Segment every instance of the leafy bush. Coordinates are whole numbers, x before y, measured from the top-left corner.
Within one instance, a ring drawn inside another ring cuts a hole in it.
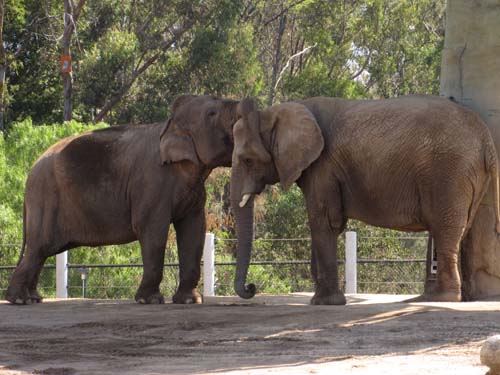
[[[0,265],[13,265],[17,263],[22,239],[22,211],[24,196],[25,183],[29,170],[39,156],[50,146],[62,138],[85,131],[104,127],[105,124],[90,125],[74,122],[41,126],[33,126],[30,118],[26,120],[12,125],[6,138],[0,137]],[[41,287],[49,286],[53,289],[54,272],[47,270],[41,274]],[[4,289],[9,276],[5,270],[0,275],[0,289]],[[47,263],[53,263],[54,259],[49,259]]]

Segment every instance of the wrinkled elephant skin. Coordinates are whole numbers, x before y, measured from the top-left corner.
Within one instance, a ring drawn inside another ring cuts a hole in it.
[[[173,303],[202,303],[202,298],[196,289],[200,276],[200,262],[204,243],[205,225],[204,207],[206,196],[203,182],[215,166],[230,164],[232,149],[232,127],[235,122],[238,102],[206,96],[186,96],[179,97],[174,103],[172,116],[167,123],[132,126],[116,126],[63,139],[48,149],[36,162],[27,179],[24,206],[24,254],[11,279],[6,295],[7,300],[15,304],[27,304],[41,302],[42,298],[36,289],[40,272],[47,257],[80,246],[96,246],[127,243],[136,240],[140,243],[144,268],[142,280],[135,297],[139,303],[154,304],[164,303],[164,298],[159,289],[163,274],[164,254],[170,224],[173,223],[176,232],[180,270],[178,289],[173,297]],[[202,134],[201,141],[193,142],[192,135]]]
[[[494,201],[497,233],[500,227],[498,208],[498,160],[492,138],[487,128],[477,114],[444,98],[428,96],[410,96],[385,100],[348,100],[317,97],[294,103],[285,103],[268,108],[238,120],[234,127],[233,177],[231,183],[233,210],[248,210],[235,221],[239,231],[246,234],[245,240],[238,239],[238,253],[250,254],[251,248],[253,206],[251,197],[261,192],[265,185],[279,182],[286,189],[296,181],[304,194],[312,237],[311,269],[316,288],[311,304],[345,304],[345,298],[339,287],[337,260],[337,237],[344,229],[348,218],[360,220],[371,225],[406,231],[429,231],[434,239],[437,251],[438,265],[437,278],[434,289],[417,298],[418,301],[460,301],[462,296],[458,265],[459,246],[491,182],[495,192]],[[243,263],[236,265],[240,273],[239,280],[245,280],[247,264]]]

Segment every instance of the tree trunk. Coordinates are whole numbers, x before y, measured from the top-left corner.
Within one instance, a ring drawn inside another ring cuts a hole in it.
[[[478,112],[486,123],[492,134],[498,154],[500,150],[500,3],[496,0],[449,0],[447,4],[446,30],[441,75],[441,95],[448,97],[453,97],[457,102]],[[471,300],[490,298],[494,296],[500,296],[500,242],[495,231],[495,219],[493,205],[493,192],[491,187],[477,213],[471,229],[462,243],[461,269],[464,299]]]
[[[3,40],[3,32],[4,10],[4,0],[0,0],[0,131],[5,133],[5,105],[6,83],[7,58]]]
[[[61,71],[63,83],[63,98],[64,106],[63,117],[64,121],[72,121],[72,83],[71,60],[70,48],[72,35],[77,23],[80,12],[84,5],[86,0],[79,0],[78,5],[74,5],[73,0],[64,0],[64,31],[62,41]]]
[[[277,32],[276,45],[276,50],[274,58],[271,81],[270,85],[268,98],[267,103],[268,106],[272,106],[275,96],[275,86],[278,78],[278,74],[280,70],[282,54],[281,55],[282,40],[285,29],[286,23],[286,13],[280,17],[279,24]]]
[[[1,56],[0,58],[0,132],[5,132],[5,110],[6,78],[6,66],[1,60]]]
[[[73,30],[73,9],[71,4],[71,0],[64,0],[64,32],[62,42],[62,55],[70,58],[67,60],[68,68],[61,67],[61,71],[63,83],[63,101],[64,105],[63,116],[64,121],[72,121],[72,104],[71,100],[72,94],[72,74],[70,70],[70,66],[71,62],[70,57],[70,51],[71,37]],[[60,64],[63,64],[62,60]]]

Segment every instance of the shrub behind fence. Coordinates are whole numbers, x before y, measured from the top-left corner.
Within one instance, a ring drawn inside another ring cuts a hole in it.
[[[425,264],[426,244],[425,237],[395,237],[394,242],[399,243],[401,258],[383,259],[384,249],[377,251],[378,257],[366,258],[358,258],[358,293],[418,294],[423,292],[425,273]],[[87,298],[133,298],[142,276],[142,267],[141,263],[92,265],[86,264],[71,264],[71,250],[69,256],[69,298],[82,297],[83,285],[81,275],[82,268],[87,270],[85,293]],[[299,292],[313,292],[314,288],[310,272],[310,260],[300,260],[254,259],[249,268],[248,281],[256,284],[259,293],[277,294]],[[215,285],[215,295],[234,295],[233,284],[235,268],[234,258],[230,255],[235,242],[230,239],[217,239],[216,244]],[[259,249],[258,253],[271,254],[271,258],[276,258],[276,254],[299,254],[310,253],[310,239],[294,239],[272,240],[261,239],[256,241],[254,246]],[[167,249],[164,276],[160,289],[167,298],[174,294],[178,284],[178,269],[176,249]],[[55,297],[55,268],[53,259],[49,259],[40,277],[39,290],[45,297]],[[15,266],[0,266],[0,292],[2,297]],[[343,247],[339,251],[339,275],[342,288],[344,277]],[[0,252],[10,251],[14,248],[19,249],[19,245],[9,244],[0,244]],[[379,238],[359,237],[359,244],[365,244],[370,241],[376,244]],[[139,245],[135,243],[126,246],[136,254],[140,254]],[[73,250],[76,251],[99,251],[106,252],[106,248]],[[203,279],[199,289],[202,290]]]

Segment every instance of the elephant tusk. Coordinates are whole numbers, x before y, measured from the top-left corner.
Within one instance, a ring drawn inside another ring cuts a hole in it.
[[[244,194],[239,204],[239,207],[242,208],[246,205],[249,199],[251,198],[252,194],[246,193],[248,194]]]

